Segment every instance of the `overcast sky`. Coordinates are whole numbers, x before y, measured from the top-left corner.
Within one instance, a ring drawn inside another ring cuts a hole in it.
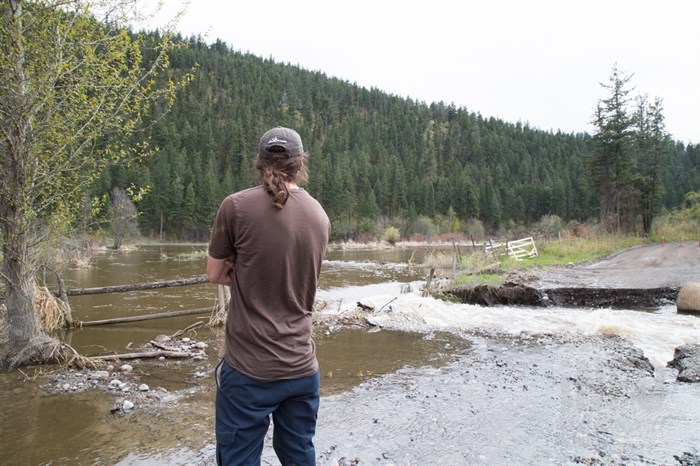
[[[607,82],[614,65],[632,77],[633,93],[663,98],[666,127],[673,137],[684,142],[700,143],[700,1],[692,0],[372,0],[193,0],[176,28],[186,35],[201,34],[208,43],[220,38],[236,50],[317,71],[363,86],[428,103],[441,101],[513,123],[519,121],[544,130],[571,132],[594,132],[590,122],[596,103],[609,94],[599,83]],[[183,0],[166,0],[167,9],[183,4]]]

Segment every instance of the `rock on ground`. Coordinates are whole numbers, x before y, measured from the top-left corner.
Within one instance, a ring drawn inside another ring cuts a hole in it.
[[[668,363],[668,366],[678,369],[677,381],[682,382],[690,382],[695,383],[700,382],[700,344],[690,344],[681,346],[675,349],[673,360]]]

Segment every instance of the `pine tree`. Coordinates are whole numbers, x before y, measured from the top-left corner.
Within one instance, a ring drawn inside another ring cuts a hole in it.
[[[647,235],[651,232],[651,228],[654,216],[658,208],[658,204],[663,194],[661,171],[662,161],[668,152],[669,138],[665,130],[662,100],[657,97],[652,103],[645,95],[637,97],[637,111],[635,117],[635,124],[636,130],[634,139],[638,171],[637,184],[642,222],[642,232]]]
[[[615,66],[607,84],[601,84],[609,93],[608,97],[599,101],[596,107],[593,123],[596,129],[593,139],[593,153],[591,159],[591,181],[598,191],[600,203],[600,218],[602,223],[613,230],[618,231],[623,229],[621,211],[629,206],[623,204],[624,200],[630,201],[626,196],[631,186],[632,167],[631,148],[633,121],[627,110],[631,90],[627,87],[631,79],[631,75],[625,75]]]

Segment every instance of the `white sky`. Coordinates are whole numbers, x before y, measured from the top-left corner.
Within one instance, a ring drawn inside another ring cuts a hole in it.
[[[596,103],[609,94],[599,83],[607,83],[614,65],[632,77],[633,93],[663,98],[667,130],[675,140],[700,144],[700,0],[689,0],[285,0],[193,0],[176,28],[186,35],[201,34],[208,43],[221,38],[234,49],[333,76],[352,83],[420,101],[453,103],[485,117],[496,117],[512,123],[519,121],[540,129],[567,132],[593,132],[590,122]],[[173,11],[183,0],[165,0],[166,8]]]

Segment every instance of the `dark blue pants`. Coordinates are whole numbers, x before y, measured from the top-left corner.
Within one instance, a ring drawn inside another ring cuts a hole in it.
[[[260,382],[250,378],[232,368],[223,359],[216,371],[217,384],[216,403],[216,457],[218,466],[247,466],[260,465],[264,441],[269,426],[271,414],[274,423],[273,438],[273,446],[282,466],[315,466],[315,450],[312,439],[315,433],[319,401],[320,376],[318,372],[311,376],[298,379],[269,382]]]

